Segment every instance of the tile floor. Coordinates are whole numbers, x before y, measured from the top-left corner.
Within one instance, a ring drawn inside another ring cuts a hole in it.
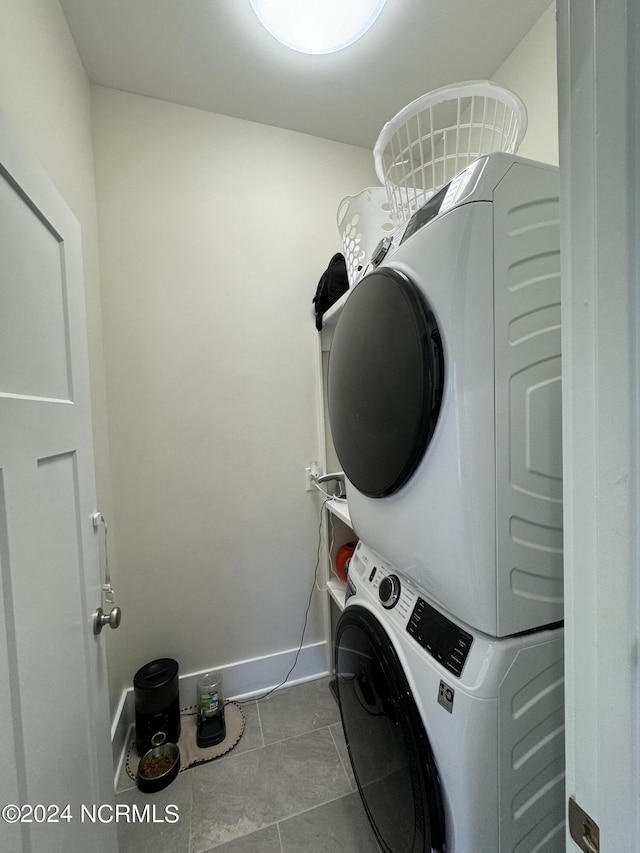
[[[378,853],[378,847],[358,795],[345,746],[337,705],[329,690],[327,678],[282,689],[262,700],[242,704],[246,728],[240,741],[228,755],[194,769],[181,772],[172,784],[157,794],[141,794],[124,771],[119,780],[117,802],[142,806],[155,803],[156,814],[163,815],[166,804],[178,806],[180,818],[176,823],[119,823],[120,853],[257,853]]]

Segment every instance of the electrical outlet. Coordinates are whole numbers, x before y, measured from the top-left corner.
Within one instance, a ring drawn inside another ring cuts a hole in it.
[[[305,469],[305,491],[312,491],[314,488],[313,478],[317,477],[319,473],[317,462],[311,462]]]

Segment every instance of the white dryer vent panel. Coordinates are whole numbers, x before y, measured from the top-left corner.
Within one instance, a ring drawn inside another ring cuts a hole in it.
[[[535,613],[543,606],[549,621],[563,620],[563,584],[561,368],[561,338],[559,208],[557,174],[518,163],[497,186],[494,197],[495,414],[496,432],[496,539],[499,635],[516,632],[528,610],[535,625]],[[528,181],[536,193],[522,193]]]

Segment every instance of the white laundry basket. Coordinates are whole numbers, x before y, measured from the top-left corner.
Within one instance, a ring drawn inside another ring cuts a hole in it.
[[[471,81],[437,89],[415,100],[404,108],[384,126],[374,148],[376,174],[386,187],[392,218],[396,226],[402,224],[435,193],[470,163],[482,156],[495,151],[516,153],[527,129],[527,113],[524,103],[512,92],[489,81]]]
[[[358,281],[374,249],[382,238],[394,230],[387,193],[384,186],[367,188],[355,196],[347,196],[340,203],[337,213],[337,224],[341,236],[350,288]]]

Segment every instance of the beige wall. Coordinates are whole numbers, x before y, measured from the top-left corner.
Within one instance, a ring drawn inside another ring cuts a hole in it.
[[[82,225],[84,267],[98,501],[98,506],[109,520],[113,515],[110,496],[101,314],[94,171],[91,126],[91,90],[58,0],[0,0],[0,106],[29,151],[51,178]],[[115,565],[115,540],[110,545],[110,562]],[[117,685],[114,690],[114,700],[118,691]],[[106,631],[107,644],[111,639]]]
[[[315,362],[316,334],[311,311],[316,284],[331,255],[341,248],[335,215],[341,199],[374,181],[372,152],[295,133],[98,87],[93,98],[109,423],[123,623],[115,638],[122,682],[130,683],[136,668],[156,656],[171,655],[184,673],[279,652],[298,646],[316,559],[319,502],[304,490],[304,467],[318,456]],[[317,595],[305,641],[325,639]]]
[[[555,2],[547,10],[511,54],[492,76],[494,81],[509,88],[522,98],[528,110],[528,128],[518,153],[523,156],[558,165],[557,71]]]

